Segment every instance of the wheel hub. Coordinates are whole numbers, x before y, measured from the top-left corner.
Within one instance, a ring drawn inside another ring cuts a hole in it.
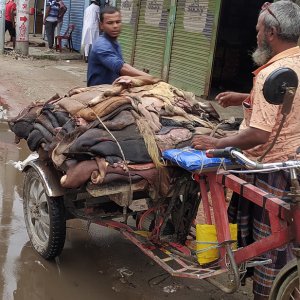
[[[30,211],[31,213],[31,217],[32,215],[33,219],[40,219],[41,215],[40,211],[40,207],[38,205],[34,205],[31,209]]]

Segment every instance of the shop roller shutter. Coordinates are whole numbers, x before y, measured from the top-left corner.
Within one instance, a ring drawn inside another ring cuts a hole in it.
[[[220,4],[221,0],[178,0],[172,46],[168,79],[169,83],[181,88],[192,92],[199,96],[207,94],[209,87],[216,36],[218,19],[219,19]]]
[[[127,63],[132,64],[133,62],[133,53],[135,37],[135,32],[139,11],[139,0],[117,0],[117,6],[120,10],[122,17],[122,30],[121,34],[118,39],[121,45],[122,49],[123,58]]]
[[[64,3],[67,8],[67,11],[64,16],[61,31],[60,33],[63,34],[65,33],[67,29],[69,24],[70,14],[71,7],[70,0],[64,0]]]
[[[73,24],[75,25],[75,29],[72,35],[73,42],[73,46],[76,51],[80,51],[81,45],[82,29],[83,25],[83,21],[85,2],[82,0],[72,0],[71,3],[70,15],[69,24]]]
[[[164,54],[167,29],[170,0],[141,0],[141,5],[137,30],[136,43],[133,63],[135,67],[141,70],[148,70],[151,75],[161,77],[162,73]]]

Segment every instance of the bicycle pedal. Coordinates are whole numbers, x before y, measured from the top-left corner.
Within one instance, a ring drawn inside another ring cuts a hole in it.
[[[254,260],[248,261],[246,263],[246,268],[254,267],[268,264],[272,263],[272,260],[270,259],[262,259],[258,260]]]

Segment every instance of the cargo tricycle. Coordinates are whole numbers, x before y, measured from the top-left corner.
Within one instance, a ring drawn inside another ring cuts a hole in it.
[[[249,267],[253,267],[270,263],[270,260],[260,257],[266,252],[291,242],[300,243],[300,189],[297,174],[300,168],[300,161],[293,159],[285,162],[269,163],[261,163],[250,160],[239,149],[231,148],[199,151],[187,148],[166,150],[162,156],[166,168],[177,168],[181,170],[171,181],[170,193],[165,197],[154,199],[145,181],[96,185],[89,182],[79,189],[65,189],[60,184],[61,173],[49,162],[37,159],[29,160],[22,169],[25,174],[24,187],[24,216],[29,237],[34,249],[45,259],[52,259],[60,254],[64,246],[66,231],[66,220],[76,218],[117,230],[126,238],[173,276],[205,280],[216,286],[226,293],[233,293],[237,291]],[[236,247],[237,238],[228,221],[225,190],[230,190],[243,196],[257,205],[264,208],[269,217],[272,234],[244,248]],[[273,104],[282,105],[283,119],[289,112],[298,83],[298,79],[291,69],[281,68],[269,76],[264,87],[265,98]],[[285,169],[290,174],[292,185],[290,189],[290,202],[287,203],[242,180],[238,174],[242,172],[271,172]],[[294,299],[299,297],[300,248],[295,248],[294,253],[296,258],[283,268],[275,280],[270,299]],[[205,231],[202,235],[198,232],[199,208],[203,211],[202,222],[215,230],[214,238],[207,238]],[[227,274],[227,282],[217,280],[220,274]]]

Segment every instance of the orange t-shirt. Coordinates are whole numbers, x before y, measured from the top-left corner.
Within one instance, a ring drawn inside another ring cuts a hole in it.
[[[296,72],[300,82],[300,47],[294,47],[280,53],[275,56],[266,64],[255,71],[254,85],[249,98],[246,99],[243,104],[244,114],[244,119],[240,127],[241,130],[251,127],[260,129],[271,133],[268,142],[245,151],[246,155],[256,159],[263,155],[273,141],[282,118],[281,109],[281,105],[279,106],[269,104],[265,99],[263,95],[263,86],[268,75],[278,68],[283,67],[287,67],[292,69]],[[276,142],[272,149],[268,153],[262,162],[267,162],[286,161],[290,155],[294,156],[298,147],[300,146],[300,89],[298,85],[291,111],[287,117],[282,129]]]

